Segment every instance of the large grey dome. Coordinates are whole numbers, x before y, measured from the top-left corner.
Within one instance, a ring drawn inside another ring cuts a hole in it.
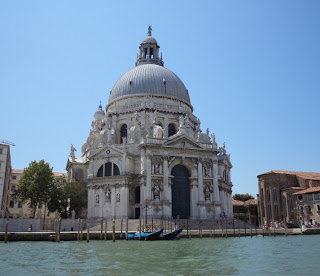
[[[181,100],[190,104],[190,99],[186,88],[181,80],[174,73],[167,69],[159,65],[153,64],[141,64],[128,71],[120,77],[116,83],[111,91],[109,98],[109,103],[114,100],[121,97],[125,96],[142,94],[146,94],[166,96],[173,97]]]

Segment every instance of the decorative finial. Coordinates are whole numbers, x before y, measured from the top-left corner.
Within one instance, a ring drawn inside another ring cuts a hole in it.
[[[150,24],[148,27],[148,36],[151,36],[152,35],[151,31],[152,33],[152,28]]]

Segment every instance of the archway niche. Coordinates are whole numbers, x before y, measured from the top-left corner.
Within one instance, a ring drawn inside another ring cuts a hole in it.
[[[172,170],[170,174],[174,176],[172,180],[173,183],[172,188],[172,215],[175,219],[178,215],[182,219],[187,219],[190,215],[190,187],[189,183],[190,183],[189,179],[190,175],[188,169],[181,165],[176,165]]]

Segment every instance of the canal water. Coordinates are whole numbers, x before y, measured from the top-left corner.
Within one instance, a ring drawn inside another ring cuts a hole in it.
[[[56,243],[50,242],[24,242],[0,243],[0,276],[21,275],[25,276],[32,275],[320,275],[320,235],[299,236],[259,237],[224,238],[182,239],[174,241],[117,241],[114,244],[111,240],[105,241],[76,242],[78,241]]]

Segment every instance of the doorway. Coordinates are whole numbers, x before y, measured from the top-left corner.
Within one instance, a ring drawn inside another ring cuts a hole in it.
[[[173,218],[177,218],[178,214],[179,215],[181,219],[187,219],[190,215],[190,190],[189,179],[190,175],[188,169],[185,167],[181,165],[176,165],[172,170],[171,175],[175,176],[174,177],[173,179],[172,192],[172,214]]]

